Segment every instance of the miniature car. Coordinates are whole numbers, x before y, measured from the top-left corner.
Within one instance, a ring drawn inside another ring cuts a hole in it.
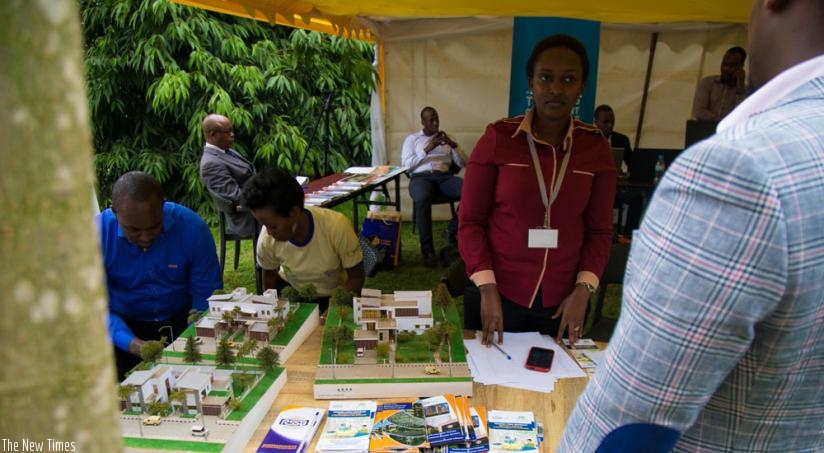
[[[143,419],[142,423],[145,425],[157,425],[161,424],[162,418],[158,415],[153,415],[147,417]]]
[[[193,425],[191,428],[191,435],[194,436],[200,437],[204,437],[208,434],[208,430],[205,426],[199,425]]]
[[[365,349],[362,347],[358,347],[356,351],[356,356],[359,357],[364,357],[365,353]]]
[[[203,339],[201,337],[197,336],[195,336],[194,339],[194,343],[197,344],[201,344],[203,343]]]
[[[433,366],[429,366],[425,368],[424,373],[428,375],[436,375],[440,374],[440,370],[437,367]]]

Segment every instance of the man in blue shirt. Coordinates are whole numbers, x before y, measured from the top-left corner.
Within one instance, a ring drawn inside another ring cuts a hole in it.
[[[109,329],[115,352],[119,380],[123,380],[125,373],[140,362],[140,352],[144,342],[166,336],[171,342],[187,328],[189,310],[207,310],[207,299],[215,289],[222,288],[222,278],[216,254],[213,236],[205,223],[194,212],[183,206],[164,201],[162,190],[158,182],[148,174],[136,171],[124,174],[115,183],[112,194],[112,208],[103,211],[98,217],[101,244],[109,296]]]

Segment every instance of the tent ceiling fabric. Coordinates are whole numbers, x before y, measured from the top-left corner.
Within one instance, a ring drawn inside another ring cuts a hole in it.
[[[521,16],[548,16],[586,19],[604,22],[635,24],[671,22],[706,22],[747,23],[752,0],[698,0],[675,2],[664,2],[660,0],[619,0],[608,2],[601,0],[579,0],[575,2],[568,0],[520,0],[516,2],[497,2],[470,0],[433,1],[429,0],[362,0],[358,1],[316,0],[171,0],[177,3],[189,5],[223,13],[253,18],[271,23],[334,33],[348,34],[353,37],[366,38],[365,33],[375,34],[381,37],[384,29],[391,28],[391,21],[396,18],[488,16],[506,17]]]

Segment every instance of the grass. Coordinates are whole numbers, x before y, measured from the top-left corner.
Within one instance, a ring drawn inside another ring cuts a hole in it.
[[[195,441],[182,441],[167,439],[135,438],[131,437],[124,437],[124,446],[132,448],[143,448],[160,450],[210,452],[221,452],[225,445],[222,443],[215,443]]]
[[[364,286],[386,292],[397,290],[417,290],[434,289],[447,269],[439,266],[431,268],[425,267],[420,251],[420,245],[417,233],[412,234],[411,222],[403,222],[401,233],[401,258],[397,267],[391,271],[380,271],[373,277],[367,277]],[[251,293],[255,293],[255,278],[252,258],[251,241],[241,241],[241,254],[238,270],[233,270],[234,244],[227,244],[226,268],[224,274],[224,290],[228,291],[236,287],[245,287]],[[607,291],[603,313],[606,317],[617,318],[620,308],[620,287],[612,286]],[[443,246],[441,232],[447,227],[448,221],[437,221],[432,223],[436,251]],[[333,208],[348,217],[352,222],[352,203],[350,201]],[[455,299],[458,315],[463,319],[463,301],[461,296]],[[360,220],[366,218],[366,208],[361,205],[359,215]],[[595,311],[591,310],[586,324],[588,329]],[[216,228],[212,229],[217,244],[218,238]],[[591,308],[594,308],[595,298],[591,298]]]

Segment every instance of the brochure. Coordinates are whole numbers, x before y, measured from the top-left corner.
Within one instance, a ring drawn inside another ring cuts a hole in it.
[[[330,401],[327,416],[327,420],[316,446],[316,452],[368,452],[372,427],[378,404],[374,401],[361,401]]]
[[[319,424],[325,413],[325,409],[292,405],[284,408],[278,415],[258,448],[257,453],[293,452],[302,453],[311,442]]]

